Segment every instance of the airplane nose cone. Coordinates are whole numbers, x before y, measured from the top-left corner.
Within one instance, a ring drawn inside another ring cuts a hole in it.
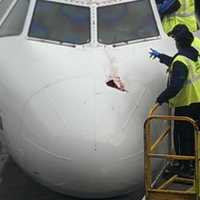
[[[130,119],[132,115],[128,111],[131,102],[125,102],[129,105],[123,109],[124,100],[127,94],[111,89],[107,90],[106,84],[87,78],[75,78],[51,85],[41,90],[30,99],[25,106],[21,131],[22,137],[21,145],[24,152],[23,158],[23,162],[18,163],[39,181],[54,190],[75,196],[91,198],[102,197],[112,197],[129,191],[141,183],[143,170],[142,166],[143,162],[143,156],[141,144],[142,136],[138,139],[130,128],[128,124],[134,122]],[[114,102],[119,99],[119,103]],[[121,106],[120,110],[118,106]]]

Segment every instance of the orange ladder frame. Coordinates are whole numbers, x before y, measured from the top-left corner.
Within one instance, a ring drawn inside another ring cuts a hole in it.
[[[146,200],[200,200],[200,190],[199,186],[200,180],[199,178],[200,174],[199,168],[200,160],[200,152],[198,149],[200,146],[199,128],[194,120],[188,117],[182,116],[161,115],[155,114],[155,113],[159,107],[159,104],[155,104],[150,111],[146,120],[144,124],[144,168],[145,188]],[[176,155],[171,152],[172,147],[172,143],[171,142],[168,148],[168,154],[155,153],[156,148],[171,134],[172,127],[171,122],[174,121],[182,121],[190,123],[194,127],[195,137],[195,156],[190,156]],[[172,177],[161,184],[158,188],[154,188],[152,173],[152,158],[156,159],[173,160],[195,160],[195,172],[194,179],[182,178],[177,175],[172,176]],[[167,129],[163,130],[157,139],[153,144],[152,133],[152,120],[164,120],[170,122]],[[191,188],[186,190],[186,191],[174,189],[168,189],[167,187],[171,184],[176,183],[174,182],[178,182],[182,184],[187,184],[189,183],[193,185]]]

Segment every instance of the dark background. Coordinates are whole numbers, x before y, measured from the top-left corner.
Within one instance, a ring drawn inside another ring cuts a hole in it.
[[[200,0],[195,0],[195,4],[197,16],[198,16],[200,22]]]

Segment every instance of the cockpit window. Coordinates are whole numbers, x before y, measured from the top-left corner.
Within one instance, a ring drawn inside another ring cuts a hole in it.
[[[150,38],[154,37],[159,35],[159,33],[153,13],[151,5],[149,0],[138,0],[132,2],[114,5],[108,6],[99,7],[97,11],[98,35],[98,42],[106,44],[113,44],[121,42],[125,42],[135,40]]]
[[[41,39],[57,41],[64,43],[82,44],[90,42],[90,12],[89,7],[77,6],[67,4],[51,2],[50,1],[38,0],[36,4],[35,10],[33,16],[28,36]]]

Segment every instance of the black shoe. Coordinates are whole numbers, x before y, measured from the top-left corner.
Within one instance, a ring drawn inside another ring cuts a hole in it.
[[[174,162],[170,162],[164,170],[164,174],[167,175],[173,175],[178,174],[178,173],[182,168],[182,164],[178,161],[172,161]]]
[[[188,166],[183,166],[183,168],[179,171],[178,176],[179,174],[179,177],[187,178],[191,178],[189,179],[194,178],[194,167]]]

